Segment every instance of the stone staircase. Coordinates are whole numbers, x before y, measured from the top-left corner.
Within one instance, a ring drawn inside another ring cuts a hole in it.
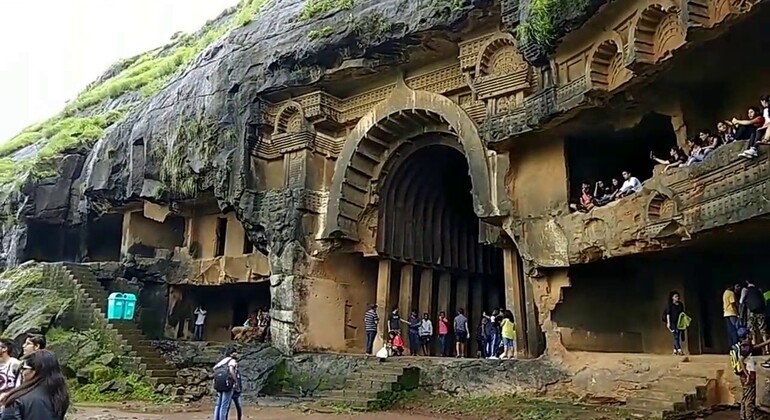
[[[108,294],[87,266],[71,263],[64,263],[63,267],[70,273],[70,277],[77,290],[81,292],[83,298],[75,310],[75,322],[85,326],[96,325],[116,340],[115,345],[124,353],[123,362],[140,373],[157,389],[162,385],[168,385],[175,384],[177,379],[177,370],[162,357],[133,321],[116,321],[107,319],[107,302]]]
[[[730,368],[728,355],[701,355],[697,356],[686,356],[663,376],[652,382],[635,384],[637,389],[626,400],[626,408],[632,414],[641,418],[662,418],[669,419],[682,417],[717,406],[734,404],[736,396],[740,394],[740,381]]]
[[[387,408],[398,398],[398,393],[417,389],[419,382],[419,368],[406,366],[405,362],[400,362],[392,358],[382,363],[374,361],[365,364],[355,370],[351,376],[347,378],[343,389],[331,391],[321,399],[321,403],[328,406],[330,405],[343,406],[354,410],[367,411],[379,410]]]

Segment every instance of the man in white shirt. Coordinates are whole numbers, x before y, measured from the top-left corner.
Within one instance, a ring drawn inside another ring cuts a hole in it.
[[[204,327],[207,311],[200,306],[195,309],[194,314],[196,317],[194,327],[194,341],[202,341]]]
[[[625,181],[622,185],[618,195],[620,197],[624,197],[640,191],[642,190],[642,186],[641,182],[637,178],[633,176],[627,171],[623,171],[622,175]]]
[[[17,377],[21,363],[18,359],[12,357],[13,341],[3,338],[0,341],[0,398],[4,397],[9,392],[15,388],[17,384]]]

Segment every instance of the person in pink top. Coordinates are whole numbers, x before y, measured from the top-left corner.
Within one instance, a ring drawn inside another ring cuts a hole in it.
[[[439,313],[438,324],[438,337],[440,352],[441,356],[444,357],[448,356],[447,351],[447,336],[449,332],[449,322],[444,311]]]

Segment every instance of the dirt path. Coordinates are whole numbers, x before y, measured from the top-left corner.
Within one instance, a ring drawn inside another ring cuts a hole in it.
[[[209,410],[200,410],[181,413],[170,413],[156,414],[131,412],[113,408],[80,407],[73,420],[209,420],[213,417]],[[300,411],[283,408],[253,408],[245,411],[243,419],[278,420],[385,420],[393,420],[393,414],[389,413],[335,414],[305,413]],[[398,413],[399,420],[435,420],[443,418],[412,415],[404,413]],[[231,408],[230,419],[235,419],[235,411]],[[448,416],[443,420],[450,420]]]

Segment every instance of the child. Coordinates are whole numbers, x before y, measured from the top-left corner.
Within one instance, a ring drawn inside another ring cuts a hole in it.
[[[504,352],[500,359],[511,359],[516,358],[515,327],[512,313],[508,309],[504,313],[504,317],[501,324],[501,333],[503,340],[504,348]]]
[[[739,343],[734,346],[730,352],[731,362],[733,366],[735,373],[740,376],[743,390],[740,406],[741,410],[740,418],[743,420],[755,420],[754,414],[756,399],[756,363],[753,356],[760,356],[764,347],[770,344],[770,339],[760,344],[753,344],[750,336],[745,328],[739,328],[738,333]]]
[[[477,358],[486,358],[486,349],[485,349],[487,342],[486,329],[489,322],[488,318],[485,313],[481,319],[481,322],[477,330],[477,335],[476,337],[478,350],[477,351]]]
[[[404,352],[404,343],[399,331],[392,331],[389,333],[391,341],[392,352],[394,356],[402,356]]]

